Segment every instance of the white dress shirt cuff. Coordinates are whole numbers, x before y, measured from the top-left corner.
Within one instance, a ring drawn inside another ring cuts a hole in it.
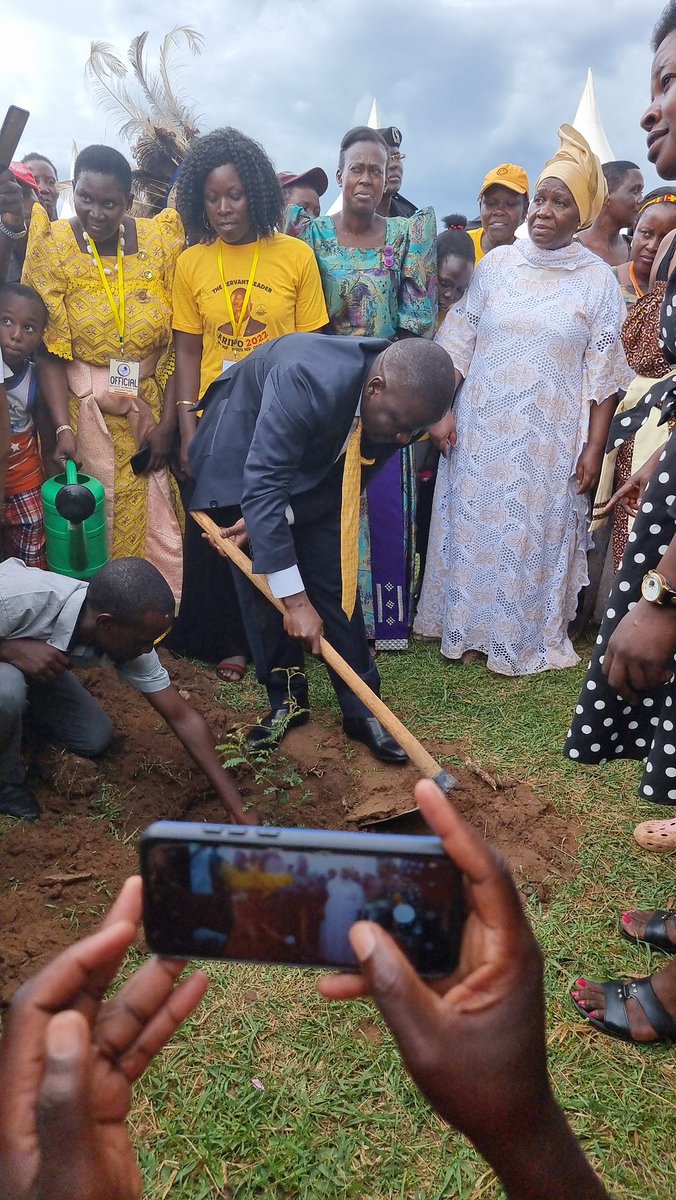
[[[286,569],[269,574],[267,577],[270,588],[274,597],[280,599],[297,594],[305,590],[303,582],[297,564]]]

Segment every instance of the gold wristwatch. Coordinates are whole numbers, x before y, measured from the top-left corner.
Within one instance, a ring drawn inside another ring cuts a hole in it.
[[[654,570],[649,570],[643,578],[641,588],[642,595],[645,600],[656,605],[670,607],[676,606],[676,593],[669,583],[665,576]]]

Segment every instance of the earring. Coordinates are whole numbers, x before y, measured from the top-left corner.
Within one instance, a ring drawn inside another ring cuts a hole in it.
[[[203,215],[202,219],[205,230],[210,233],[213,233],[214,231],[205,213],[203,211]]]

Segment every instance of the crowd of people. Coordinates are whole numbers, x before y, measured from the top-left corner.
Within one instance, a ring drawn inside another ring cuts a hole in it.
[[[644,196],[641,168],[626,159],[602,165],[578,130],[562,124],[556,149],[532,187],[523,167],[506,161],[488,171],[478,191],[479,220],[451,213],[438,234],[435,213],[404,198],[401,130],[354,127],[339,143],[336,175],[343,203],[333,215],[320,214],[329,179],[322,168],[277,173],[264,149],[241,131],[225,128],[194,139],[158,212],[144,216],[134,199],[134,173],[121,152],[98,144],[82,151],[73,167],[73,217],[57,217],[57,174],[47,156],[31,153],[0,176],[0,489],[4,498],[0,571],[0,813],[35,821],[41,810],[26,785],[21,743],[24,711],[61,744],[94,757],[111,743],[110,720],[70,672],[77,662],[114,664],[171,725],[238,821],[255,821],[219,764],[209,729],[171,684],[154,645],[210,663],[223,680],[237,682],[252,659],[271,706],[249,737],[255,747],[273,747],[309,717],[303,646],[318,654],[323,634],[369,688],[379,692],[378,652],[406,651],[412,636],[438,641],[446,659],[508,675],[529,675],[578,663],[570,632],[589,578],[591,499],[595,531],[612,522],[599,597],[601,628],[564,748],[573,762],[644,761],[640,795],[656,804],[675,805],[676,494],[676,198],[667,185]],[[443,1078],[415,1023],[439,1050],[459,1046],[468,1008],[486,1003],[470,981],[485,968],[475,938],[444,1000],[433,997],[375,926],[358,924],[350,937],[364,976],[323,982],[324,995],[347,999],[371,990],[397,1035],[408,1067],[439,1112],[468,1133],[514,1195],[605,1195],[565,1127],[545,1080],[538,956],[510,884],[441,800],[423,788],[421,807],[469,879],[496,872],[494,904],[518,951],[503,969],[512,1000],[498,999],[495,1036],[513,1039],[516,994],[534,1058],[523,1067],[549,1162],[537,1155],[547,1181],[528,1179],[514,1139],[453,1088],[476,1064],[464,1049]],[[69,462],[104,483],[109,561],[89,584],[50,572],[40,485]],[[576,982],[576,1010],[600,1032],[642,1044],[676,1038],[676,960],[643,981]],[[37,1039],[49,1070],[14,1121],[34,1129],[33,1103],[52,1086],[48,1039],[63,1040],[78,1068],[79,1124],[87,1125],[85,1060],[97,1025],[67,1012],[30,1023],[30,990],[10,1026],[2,1069],[10,1080],[26,1052],[16,1028]],[[670,0],[654,32],[650,106],[642,117],[650,162],[664,181],[676,180],[676,2]],[[339,675],[330,670],[346,732],[386,762],[403,763],[407,756]],[[111,954],[110,980],[138,915],[137,896],[128,889],[106,931],[83,943],[95,969]],[[657,910],[624,913],[622,936],[672,954],[676,951],[676,912]],[[42,1125],[30,1170],[9,1154],[12,1196],[34,1194],[51,1154],[50,1129]],[[48,1012],[75,1007],[80,982],[66,954],[34,986],[62,997]],[[676,818],[638,825],[634,838],[647,851],[676,849]],[[281,614],[227,560],[227,543],[249,547],[253,571],[266,577]],[[205,985],[195,976],[172,1011],[172,1027],[198,1002]],[[131,1080],[151,1055],[128,1048]],[[190,512],[206,512],[216,524],[205,539]],[[565,1168],[547,1140],[548,1132],[569,1147]],[[521,961],[530,983],[513,973]]]

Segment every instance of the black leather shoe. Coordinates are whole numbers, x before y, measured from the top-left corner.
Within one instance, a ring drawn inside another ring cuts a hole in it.
[[[27,789],[20,785],[6,784],[0,784],[0,814],[10,816],[32,822],[39,820],[41,813],[41,808],[33,794]]]
[[[364,743],[375,757],[382,761],[397,764],[402,764],[408,762],[408,755],[404,750],[384,728],[380,722],[374,717],[353,718],[343,717],[343,729],[346,735],[352,739]]]
[[[289,731],[307,724],[309,720],[309,713],[305,711],[290,713],[289,706],[285,705],[275,710],[270,710],[250,732],[247,737],[248,746],[252,749],[269,749],[279,745]]]

